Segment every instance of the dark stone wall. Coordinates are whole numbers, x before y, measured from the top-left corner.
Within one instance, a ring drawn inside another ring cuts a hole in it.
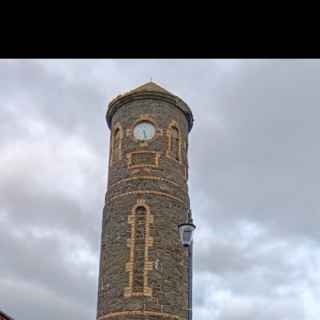
[[[97,319],[117,319],[121,320],[150,319],[156,320],[165,319],[187,319],[187,253],[180,243],[177,225],[185,221],[189,203],[187,183],[187,159],[188,125],[187,120],[183,112],[167,101],[160,99],[142,98],[134,99],[121,106],[113,116],[111,130],[120,125],[122,130],[121,149],[121,159],[111,162],[112,150],[110,151],[108,185],[103,218]],[[154,122],[157,130],[156,137],[148,143],[137,142],[133,136],[133,126],[143,117]],[[180,128],[181,162],[167,156],[168,142],[168,129],[173,120]],[[133,209],[143,206],[148,212],[138,217]],[[134,281],[130,287],[130,275]],[[110,147],[112,149],[112,137]]]

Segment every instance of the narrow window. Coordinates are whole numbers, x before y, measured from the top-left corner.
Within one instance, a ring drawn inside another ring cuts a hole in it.
[[[113,140],[113,144],[112,151],[113,155],[112,156],[112,160],[113,162],[119,160],[120,160],[121,156],[121,133],[120,128],[116,128],[115,132],[114,130]]]
[[[153,215],[150,214],[149,207],[144,205],[144,200],[138,198],[137,205],[131,211],[131,213],[128,217],[128,237],[129,257],[128,255],[129,260],[126,264],[126,271],[129,272],[128,287],[123,288],[125,297],[136,296],[152,296],[152,288],[148,287],[148,271],[153,270],[153,262],[149,260],[149,249],[153,244],[153,237],[150,237],[150,224],[153,224]]]
[[[171,129],[171,148],[170,152],[172,157],[176,159],[178,161],[180,161],[180,136],[179,131],[177,127],[173,126]]]
[[[145,250],[146,216],[146,211],[145,207],[136,207],[135,214],[135,223],[134,246],[134,252],[133,275],[133,287],[135,292],[143,292],[144,288],[144,276]]]

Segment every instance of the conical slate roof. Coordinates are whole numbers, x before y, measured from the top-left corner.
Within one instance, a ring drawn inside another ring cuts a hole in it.
[[[151,81],[134,89],[128,92],[121,96],[124,96],[128,94],[131,94],[137,92],[147,92],[145,91],[158,92],[168,94],[174,96],[173,94],[168,91],[157,84]]]
[[[193,122],[193,118],[191,110],[185,102],[177,96],[168,91],[152,81],[150,81],[134,89],[123,94],[121,94],[114,98],[109,104],[107,113],[106,118],[109,128],[111,127],[111,118],[118,108],[120,108],[123,102],[138,95],[138,96],[150,93],[157,94],[157,93],[166,97],[172,101],[174,105],[180,109],[186,116],[188,120],[189,126],[189,130],[191,130]]]
[[[111,104],[120,98],[122,98],[130,95],[135,93],[150,92],[158,92],[164,94],[165,94],[176,97],[175,96],[175,95],[171,93],[154,82],[150,81],[134,89],[119,95],[113,99],[112,100],[110,104]]]

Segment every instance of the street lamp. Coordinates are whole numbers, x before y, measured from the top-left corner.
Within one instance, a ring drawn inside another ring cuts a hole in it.
[[[191,215],[191,210],[188,211],[187,222],[185,223],[179,224],[178,227],[180,238],[181,243],[188,251],[188,320],[192,320],[192,243],[193,233],[196,227],[193,223],[193,221]]]
[[[180,236],[180,240],[182,244],[184,247],[188,247],[191,246],[193,235],[193,231],[194,231],[196,227],[192,222],[192,220],[189,222],[180,224],[178,227]]]

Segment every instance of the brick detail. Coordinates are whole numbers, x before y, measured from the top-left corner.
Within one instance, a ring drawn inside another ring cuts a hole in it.
[[[110,188],[111,188],[120,183],[135,180],[154,180],[163,181],[174,185],[179,187],[183,188],[186,186],[181,186],[175,182],[167,179],[156,176],[134,176],[129,178],[123,179],[111,185]]]
[[[138,191],[133,191],[120,194],[108,199],[108,201],[111,201],[120,197],[123,197],[128,195],[137,194],[150,194],[167,197],[175,200],[181,203],[185,204],[185,202],[184,200],[171,195],[167,193],[155,191],[149,190],[136,190]]]
[[[116,162],[122,159],[122,146],[123,134],[123,130],[121,125],[118,121],[113,128],[112,131],[111,151],[110,156],[110,166],[111,166]],[[118,131],[119,137],[118,145],[116,145],[116,139],[115,135]],[[117,151],[116,149],[117,147]]]
[[[185,318],[182,318],[176,315],[171,314],[167,313],[158,312],[143,310],[141,311],[127,311],[113,312],[98,318],[97,320],[104,320],[116,317],[131,316],[159,316],[159,317],[168,319],[173,320],[185,320]]]
[[[139,296],[152,296],[152,289],[148,285],[148,272],[153,269],[153,263],[149,259],[149,248],[153,246],[153,239],[150,235],[150,226],[153,222],[154,217],[150,212],[150,208],[143,199],[138,199],[136,205],[132,208],[131,213],[128,217],[128,224],[132,227],[130,232],[131,236],[127,241],[127,245],[130,249],[129,254],[129,260],[126,264],[126,270],[129,274],[129,284],[124,290],[124,297]]]
[[[166,155],[169,158],[173,160],[178,162],[178,163],[182,164],[182,160],[181,153],[182,146],[181,131],[176,120],[171,120],[171,121],[166,132],[168,140]],[[178,155],[177,159],[176,157],[172,155],[171,150],[173,142],[172,131],[174,129],[176,129],[178,133]]]
[[[149,167],[158,168],[159,166],[160,153],[159,152],[149,151],[136,151],[127,154],[128,162],[128,169],[132,169]]]

